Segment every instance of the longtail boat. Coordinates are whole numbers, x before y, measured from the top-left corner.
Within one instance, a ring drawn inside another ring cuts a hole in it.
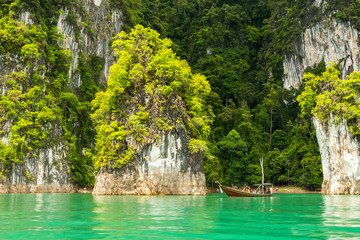
[[[243,190],[237,189],[235,188],[222,185],[217,181],[215,182],[219,187],[221,192],[225,192],[229,197],[270,197],[275,192],[265,193],[264,191],[264,187],[270,187],[271,185],[271,191],[273,188],[273,184],[269,183],[259,184],[253,185],[257,187],[257,189],[251,192],[250,188],[247,188]]]

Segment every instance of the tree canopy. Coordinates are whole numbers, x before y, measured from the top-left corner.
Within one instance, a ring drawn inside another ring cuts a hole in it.
[[[192,152],[204,152],[204,166],[208,185],[219,179],[225,184],[258,182],[260,178],[259,159],[264,158],[265,180],[278,184],[292,184],[312,188],[320,187],[322,179],[319,152],[310,115],[314,115],[325,121],[330,112],[347,120],[350,124],[352,133],[358,136],[357,81],[358,77],[355,73],[345,82],[336,78],[336,69],[326,69],[324,60],[315,69],[307,68],[306,83],[298,89],[283,89],[283,61],[285,54],[294,54],[294,43],[306,28],[326,17],[334,17],[359,29],[358,1],[330,0],[318,7],[308,0],[246,0],[242,1],[226,0],[213,1],[209,0],[110,0],[104,5],[123,13],[122,33],[111,41],[117,62],[111,68],[107,86],[98,81],[105,64],[104,58],[88,54],[82,49],[80,33],[87,33],[90,39],[94,37],[97,25],[90,21],[83,1],[73,0],[49,0],[43,1],[15,0],[2,0],[0,4],[0,52],[5,68],[9,69],[13,59],[20,59],[17,66],[25,65],[26,71],[17,70],[2,79],[1,84],[10,90],[1,96],[0,109],[3,124],[11,119],[14,128],[0,136],[5,137],[10,131],[13,144],[0,143],[3,169],[9,169],[13,162],[21,164],[22,157],[46,143],[51,143],[51,133],[41,133],[39,126],[44,123],[61,126],[61,134],[68,150],[67,155],[71,160],[71,170],[74,181],[82,186],[92,186],[96,167],[112,163],[120,167],[134,157],[137,145],[156,140],[161,132],[171,131],[179,124],[185,124],[191,133],[190,147]],[[72,53],[60,47],[62,37],[56,28],[58,18],[67,8],[65,21],[74,30],[80,49],[76,74],[81,77],[81,86],[73,90],[69,72]],[[34,24],[28,25],[19,22],[19,13],[30,12]],[[171,116],[167,116],[171,103],[181,107]],[[134,135],[135,144],[129,144],[128,135]],[[148,97],[137,99],[140,95]]]
[[[96,143],[94,159],[97,166],[106,166],[112,164],[119,168],[132,160],[135,156],[138,145],[142,146],[147,143],[152,143],[158,137],[161,132],[166,132],[183,123],[191,132],[192,139],[188,145],[193,152],[206,151],[206,140],[210,134],[211,112],[207,111],[205,99],[211,90],[209,84],[204,76],[199,74],[192,74],[190,67],[185,60],[180,60],[170,48],[172,43],[169,39],[161,39],[159,33],[151,29],[137,24],[128,35],[124,30],[113,40],[113,46],[117,59],[117,63],[111,66],[109,78],[106,91],[97,93],[92,103],[94,111],[92,118],[96,125]],[[133,137],[137,143],[131,143]],[[178,112],[174,116],[173,112]]]

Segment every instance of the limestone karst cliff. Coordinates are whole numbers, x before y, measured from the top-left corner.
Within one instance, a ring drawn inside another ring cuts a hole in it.
[[[324,20],[305,30],[300,39],[294,44],[296,54],[292,54],[286,55],[283,63],[284,69],[284,88],[297,87],[302,83],[302,78],[304,71],[307,67],[316,67],[319,62],[324,58],[324,62],[328,64],[332,62],[336,64],[341,60],[341,73],[342,78],[354,71],[360,71],[360,61],[359,57],[360,51],[358,42],[359,40],[359,32],[347,23],[338,22],[334,19],[324,19]]]
[[[71,95],[62,95],[57,92],[60,87],[70,89],[74,92],[78,91],[82,83],[82,75],[79,65],[80,57],[85,60],[91,56],[97,56],[104,61],[100,76],[99,82],[105,83],[113,57],[108,43],[114,35],[120,31],[122,23],[121,14],[118,10],[111,9],[108,1],[89,1],[83,1],[83,9],[64,6],[56,20],[54,31],[60,33],[58,41],[45,44],[50,36],[40,26],[39,19],[26,8],[18,9],[19,13],[14,15],[8,14],[9,31],[17,26],[19,30],[17,34],[13,34],[14,39],[19,38],[19,46],[13,49],[5,48],[0,56],[0,68],[1,90],[2,100],[16,101],[20,104],[7,105],[5,101],[1,103],[2,126],[1,139],[2,163],[0,165],[0,192],[73,192],[77,190],[74,184],[74,163],[72,151],[74,151],[74,142],[64,126],[68,120],[62,117],[58,99],[62,100]],[[26,45],[20,40],[23,35],[31,40],[31,44]],[[58,78],[61,81],[55,90],[53,84]],[[61,63],[61,56],[69,59]],[[76,21],[71,21],[70,15],[76,17]],[[7,39],[2,38],[3,44],[7,44]],[[31,46],[35,46],[39,50],[34,50]],[[50,49],[55,49],[59,48],[49,53]],[[11,108],[15,111],[12,115]],[[41,79],[42,83],[35,79]],[[68,106],[62,105],[70,110]]]
[[[117,63],[111,67],[107,90],[99,93],[93,103],[96,110],[92,116],[96,126],[96,154],[94,159],[99,168],[94,187],[93,194],[181,194],[185,195],[194,194],[201,195],[206,194],[205,179],[202,157],[202,148],[205,142],[198,138],[207,132],[209,119],[204,109],[204,97],[210,92],[210,87],[204,76],[192,73],[187,63],[177,58],[170,48],[171,44],[170,39],[161,39],[156,31],[138,25],[128,34],[122,32],[114,43],[115,50],[118,58]]]
[[[301,84],[304,71],[307,67],[315,68],[322,59],[328,65],[332,62],[336,64],[340,62],[341,78],[343,79],[352,72],[360,70],[359,45],[359,32],[348,23],[339,22],[334,19],[328,18],[305,30],[301,37],[295,44],[296,53],[292,54],[286,55],[283,63],[285,76],[284,77],[284,88],[296,87],[296,88]],[[324,178],[321,191],[325,194],[359,194],[360,180],[360,170],[359,152],[360,146],[356,138],[351,135],[346,121],[334,122],[334,118],[330,116],[326,123],[314,117],[313,121],[316,131],[317,138],[320,149]]]
[[[0,179],[5,193],[17,191],[12,184],[31,192],[42,191],[44,184],[53,189],[74,189],[75,185],[86,187],[94,186],[96,173],[98,173],[95,189],[99,194],[124,193],[167,194],[171,193],[200,194],[204,192],[204,171],[208,187],[219,180],[224,184],[257,183],[261,175],[258,158],[264,155],[267,180],[279,185],[292,184],[312,189],[320,187],[323,181],[318,147],[312,125],[299,116],[299,109],[295,98],[298,91],[281,88],[284,78],[286,88],[299,83],[304,68],[315,65],[318,60],[338,62],[336,58],[343,58],[344,75],[352,70],[351,64],[357,61],[354,44],[357,31],[347,32],[348,25],[326,19],[327,13],[321,14],[320,8],[325,4],[325,0],[300,1],[282,0],[227,1],[75,0],[18,0],[5,0],[0,3],[0,139]],[[156,30],[160,35],[160,39],[169,38],[174,44],[156,58],[150,54],[159,49],[146,48],[118,65],[114,64],[123,47],[117,46],[117,51],[112,51],[112,46],[120,38],[112,38],[123,29],[128,33],[138,24]],[[357,22],[356,11],[360,4],[335,4],[333,0],[327,11],[334,11],[338,20]],[[305,33],[311,44],[300,41],[296,44],[297,54],[287,55],[284,63],[286,75],[283,79],[283,52],[291,52],[294,48],[291,44],[306,26],[311,26]],[[122,174],[131,168],[135,176],[118,190],[112,180],[120,184]],[[133,61],[141,53],[148,53],[137,63],[124,70],[119,67]],[[117,68],[115,78],[111,76],[110,66]],[[181,61],[173,62],[174,53]],[[95,113],[100,108],[105,111]]]
[[[84,6],[86,13],[85,18],[92,25],[81,24],[83,20],[81,17],[77,19],[78,29],[75,28],[73,24],[66,20],[70,12],[68,9],[64,9],[61,13],[57,21],[57,28],[64,37],[61,43],[60,43],[63,49],[71,51],[73,59],[69,71],[69,76],[72,80],[74,88],[79,88],[81,84],[81,74],[75,70],[79,67],[79,58],[81,54],[92,55],[98,56],[104,59],[104,67],[101,73],[100,80],[102,83],[106,83],[109,72],[109,67],[114,63],[113,56],[109,43],[113,36],[120,32],[122,24],[122,14],[119,10],[111,8],[108,0],[86,0]]]
[[[328,124],[315,118],[313,120],[316,131],[322,159],[324,179],[322,186],[322,192],[325,194],[360,194],[360,167],[359,144],[358,140],[352,136],[346,121],[335,124]],[[334,120],[332,116],[330,116],[329,121],[330,122]]]
[[[89,186],[96,170],[88,153],[94,148],[94,130],[89,116],[92,107],[91,100],[99,90],[99,86],[104,86],[108,80],[110,67],[116,61],[110,43],[114,36],[122,30],[123,17],[121,11],[111,6],[111,1],[99,0],[85,0],[66,5],[52,13],[51,18],[44,19],[39,16],[33,6],[19,2],[10,7],[17,8],[18,13],[8,11],[0,23],[2,27],[13,34],[8,38],[2,38],[2,42],[5,47],[0,49],[0,75],[2,91],[0,107],[1,120],[0,167],[0,192],[75,192],[79,183]],[[180,113],[186,109],[181,105],[185,103],[176,98],[171,99],[174,106],[166,105],[166,108],[175,108],[179,110],[164,111],[150,95],[141,90],[135,98],[123,99],[125,103],[137,100],[127,105],[130,117],[135,117],[132,113],[140,108],[137,104],[144,105],[144,100],[151,107],[162,112],[161,118],[155,114],[150,116],[160,119],[148,125],[152,132],[161,125],[162,130],[151,134],[145,144],[137,144],[135,161],[128,161],[121,169],[115,168],[110,170],[102,165],[96,178],[94,194],[205,194],[205,178],[201,152],[191,153],[189,148],[190,132],[185,125],[187,116]],[[118,158],[129,152],[120,147],[116,151]],[[123,124],[138,124],[129,118]],[[13,38],[17,40],[16,45],[11,47]],[[164,119],[172,117],[179,122]],[[193,88],[193,86],[182,85],[182,87]],[[134,146],[131,139],[128,144]],[[136,133],[131,138],[137,139]],[[180,115],[183,119],[177,119]]]
[[[161,136],[159,140],[145,146],[138,155],[135,160],[119,169],[111,167],[105,167],[101,168],[96,178],[93,194],[98,195],[154,195],[158,194],[173,195],[202,195],[206,194],[204,169],[203,170],[202,157],[200,154],[191,154],[189,150],[187,137],[184,129],[173,130]]]

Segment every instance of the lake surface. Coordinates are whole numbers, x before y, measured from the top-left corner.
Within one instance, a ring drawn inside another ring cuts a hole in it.
[[[360,239],[360,196],[323,196],[319,194],[280,194],[270,198],[229,198],[225,195],[217,194],[211,194],[207,196],[93,196],[89,194],[0,194],[0,239],[144,239],[291,239]]]

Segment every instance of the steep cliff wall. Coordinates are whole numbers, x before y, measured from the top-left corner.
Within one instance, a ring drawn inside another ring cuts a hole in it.
[[[61,108],[55,105],[49,106],[50,101],[46,100],[51,98],[52,104],[56,102],[47,89],[51,82],[47,86],[39,85],[42,90],[38,92],[37,101],[33,107],[16,109],[16,116],[21,116],[22,126],[18,119],[9,114],[9,106],[1,104],[1,143],[0,149],[4,155],[1,160],[5,162],[0,165],[0,192],[75,192],[76,188],[73,183],[71,160],[69,155],[70,147],[64,141],[63,121],[61,117],[43,122],[34,119],[34,123],[28,122],[30,116],[38,118],[40,112],[50,108],[57,113],[61,113]],[[85,12],[75,14],[81,16],[74,22],[70,23],[67,17],[69,10],[63,8],[56,25],[63,38],[60,43],[62,48],[71,52],[72,60],[69,68],[68,79],[70,79],[69,87],[75,91],[81,86],[81,74],[77,69],[79,65],[79,57],[93,55],[99,56],[105,60],[105,66],[100,77],[100,81],[105,82],[109,71],[109,67],[112,63],[113,56],[110,49],[109,41],[115,34],[120,32],[122,21],[120,12],[109,8],[109,1],[93,0],[87,0],[83,2]],[[48,57],[41,56],[25,61],[21,51],[17,53],[0,54],[0,71],[1,95],[13,101],[19,100],[19,96],[14,97],[12,92],[17,90],[21,101],[29,101],[27,90],[32,91],[37,89],[33,82],[35,74],[45,81],[49,81],[48,76],[54,65],[48,62]],[[27,10],[20,13],[17,20],[24,24],[24,29],[32,29],[35,24],[35,17]],[[27,80],[26,89],[22,82],[15,89],[10,88],[9,80],[17,82],[22,79],[23,74]],[[22,148],[23,154],[11,155],[10,151],[19,146],[20,141],[27,149]],[[44,132],[44,137],[34,137],[30,131]],[[13,143],[16,133],[21,134]],[[50,112],[46,115],[55,115],[55,112]],[[85,17],[88,24],[83,22]],[[13,76],[14,72],[18,75]],[[45,107],[43,98],[46,102]]]
[[[69,72],[69,76],[73,82],[73,86],[76,88],[80,87],[81,83],[81,75],[76,70],[79,64],[79,60],[80,54],[95,55],[101,57],[105,60],[105,65],[102,71],[100,82],[106,83],[109,72],[109,68],[114,62],[113,55],[108,42],[117,34],[121,31],[122,21],[122,13],[115,9],[111,9],[108,0],[86,0],[84,6],[86,13],[85,17],[89,25],[84,23],[81,14],[75,26],[66,20],[69,13],[68,9],[63,10],[57,22],[57,27],[64,38],[62,42],[62,47],[67,50],[70,50],[73,54],[73,60]]]
[[[70,168],[68,161],[66,161],[66,149],[60,144],[55,146],[38,150],[39,154],[38,156],[26,156],[20,164],[14,164],[10,171],[6,176],[6,180],[0,185],[0,193],[40,193],[47,192],[51,193],[74,192],[77,190],[71,181]]]
[[[205,177],[202,162],[201,155],[194,155],[189,153],[188,143],[184,129],[178,129],[181,131],[172,131],[161,136],[159,140],[144,147],[134,161],[119,169],[113,168],[109,169],[105,168],[101,168],[96,178],[96,182],[93,190],[93,194],[98,195],[116,195],[120,194],[129,195],[150,195],[161,194],[184,195],[202,195],[206,194],[205,181]]]
[[[295,45],[296,54],[286,55],[283,63],[285,76],[284,83],[284,88],[297,87],[301,84],[304,71],[307,67],[315,67],[323,58],[327,65],[331,62],[337,63],[342,60],[340,65],[342,78],[354,71],[360,71],[359,32],[353,28],[348,24],[339,22],[332,20],[325,19],[312,27],[307,29]],[[325,194],[359,194],[360,180],[360,168],[359,155],[360,145],[356,138],[352,137],[346,122],[334,123],[331,115],[327,123],[315,118],[313,120],[321,155],[324,178],[321,191]]]
[[[187,62],[178,58],[170,48],[172,42],[168,39],[161,39],[158,33],[152,29],[136,26],[129,34],[123,33],[114,41],[115,50],[118,58],[117,63],[111,67],[106,91],[98,93],[93,103],[95,111],[92,118],[96,125],[97,132],[94,159],[95,164],[99,169],[94,187],[93,194],[195,194],[199,195],[206,194],[202,152],[206,146],[205,139],[210,128],[208,124],[210,120],[204,107],[205,97],[210,93],[210,86],[204,76],[197,74],[192,74]]]
[[[326,64],[328,64],[332,62],[337,63],[341,60],[341,70],[342,78],[354,71],[360,71],[360,48],[358,44],[359,40],[359,32],[346,23],[337,22],[333,19],[331,20],[324,20],[318,23],[314,26],[306,30],[295,44],[295,54],[286,55],[283,63],[284,69],[284,87],[288,89],[291,87],[298,87],[302,82],[302,78],[304,71],[307,67],[315,67],[323,58]]]
[[[110,1],[100,0],[85,0],[52,12],[56,21],[33,16],[34,10],[29,5],[18,3],[19,15],[14,15],[9,11],[7,17],[12,20],[8,31],[20,30],[18,46],[10,50],[0,47],[0,80],[2,96],[0,100],[0,154],[0,192],[75,192],[74,178],[83,178],[93,166],[86,163],[85,146],[78,143],[88,135],[79,136],[82,121],[89,121],[89,117],[85,119],[91,108],[90,102],[98,89],[98,83],[107,84],[110,66],[114,63],[114,55],[110,48],[110,41],[122,28],[122,13],[110,7]],[[136,152],[136,157],[120,169],[113,166],[101,166],[95,183],[94,194],[205,194],[205,177],[200,153],[189,152],[190,139],[194,139],[189,130],[190,118],[185,107],[185,103],[194,107],[191,111],[196,117],[191,126],[201,133],[203,126],[208,127],[198,109],[203,109],[201,96],[211,89],[203,76],[193,76],[188,65],[179,61],[171,67],[173,54],[169,51],[157,60],[166,62],[155,62],[149,68],[144,70],[159,74],[155,82],[148,85],[142,90],[129,88],[127,96],[113,105],[119,106],[123,103],[123,112],[110,111],[114,115],[104,127],[111,128],[115,125],[120,132],[122,126],[130,126],[124,148],[116,148],[112,157],[129,158]],[[167,77],[161,75],[163,69],[157,70],[158,65],[177,69],[169,75],[180,81],[174,81],[172,86],[157,86],[158,82],[164,83]],[[146,126],[142,126],[144,116],[149,112],[152,114]],[[185,100],[173,93],[174,90],[187,94]],[[32,36],[28,45],[20,40],[28,35]],[[117,146],[120,138],[118,134],[111,144]],[[167,39],[157,50],[169,46]],[[102,73],[94,75],[91,68],[95,68]],[[131,73],[137,82],[140,75]],[[91,148],[94,144],[87,141],[86,147]],[[91,66],[92,59],[96,59],[96,64]],[[50,26],[42,27],[47,20]],[[54,31],[53,26],[60,33],[61,37]],[[184,72],[180,74],[179,68],[185,68]],[[4,43],[11,46],[11,39]],[[86,98],[81,99],[81,94],[85,94]],[[125,113],[131,118],[123,118]],[[139,70],[138,66],[132,70]],[[126,149],[127,144],[132,147]],[[100,118],[107,117],[101,114]]]
[[[360,194],[360,156],[359,151],[360,145],[357,139],[352,136],[345,120],[337,124],[331,123],[334,117],[330,116],[329,120],[330,124],[325,123],[315,118],[313,119],[321,154],[324,178],[322,186],[322,193],[327,194]]]

